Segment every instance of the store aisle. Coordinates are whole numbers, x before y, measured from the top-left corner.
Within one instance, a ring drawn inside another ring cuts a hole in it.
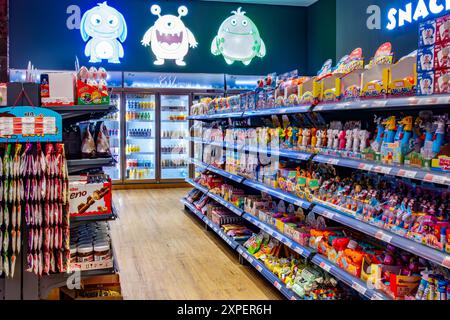
[[[195,218],[185,213],[179,200],[187,193],[188,189],[168,189],[166,190],[147,190],[115,191],[114,201],[120,213],[120,219],[111,224],[113,241],[118,259],[123,293],[125,299],[180,299],[195,300],[224,299],[246,300],[257,299],[281,299],[282,297],[276,289],[259,276],[253,268],[241,266],[236,255],[218,238],[213,233],[205,231]]]

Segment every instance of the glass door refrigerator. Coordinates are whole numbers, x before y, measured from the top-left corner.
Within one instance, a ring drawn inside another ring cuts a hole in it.
[[[115,165],[113,166],[104,167],[103,170],[106,174],[108,174],[115,183],[120,182],[122,178],[121,171],[121,132],[120,128],[121,124],[120,118],[121,110],[121,101],[122,103],[121,93],[111,93],[111,104],[117,107],[118,111],[114,113],[109,115],[102,119],[108,129],[110,141],[110,148],[112,156],[115,161]]]
[[[189,142],[187,138],[189,134],[189,122],[187,118],[189,114],[190,95],[177,95],[160,95],[160,129],[160,161],[161,173],[160,178],[162,181],[185,180],[189,175]]]
[[[147,93],[125,93],[125,149],[124,178],[125,182],[133,183],[140,182],[150,182],[155,181],[156,175],[155,167],[156,159],[156,136],[157,132],[156,125],[156,95]]]

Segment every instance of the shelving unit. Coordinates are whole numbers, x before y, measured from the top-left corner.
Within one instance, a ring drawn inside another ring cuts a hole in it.
[[[297,243],[279,231],[274,227],[262,222],[257,218],[241,209],[236,207],[221,197],[208,191],[208,190],[191,179],[185,181],[212,199],[266,233],[275,238],[288,247],[299,254],[304,258],[311,261],[318,266],[361,294],[367,299],[380,300],[389,300],[391,299],[380,291],[369,288],[367,284],[338,267],[326,258],[318,254],[313,250]],[[243,257],[263,275],[268,280],[273,284],[289,299],[296,295],[286,288],[278,278],[265,268],[263,264],[255,259],[239,244],[236,248],[234,242],[222,232],[220,228],[214,224],[191,204],[186,199],[182,199],[182,203],[201,220],[207,225],[234,249],[238,250],[239,254]]]
[[[74,174],[83,171],[93,170],[106,167],[112,167],[116,165],[116,163],[115,159],[111,158],[100,158],[96,159],[85,159],[69,160],[67,161],[69,174]]]
[[[313,198],[306,200],[250,179],[233,174],[195,159],[190,159],[191,163],[199,170],[212,172],[242,186],[268,194],[276,198],[311,211],[330,220],[378,240],[409,252],[442,267],[450,269],[450,255],[420,242],[386,229],[376,224],[342,208],[317,201]],[[264,147],[247,145],[243,146],[241,142],[229,143],[222,141],[212,141],[207,138],[192,137],[188,139],[193,143],[228,149],[239,152],[264,154],[268,156],[276,156],[286,159],[301,161],[310,161],[410,180],[430,183],[441,187],[450,188],[450,174],[406,165],[390,165],[368,160],[352,158],[344,158],[338,156],[282,149],[272,149]],[[209,122],[223,121],[229,119],[241,119],[313,112],[354,111],[378,112],[397,111],[411,111],[416,112],[427,108],[444,111],[450,104],[450,95],[428,97],[412,97],[377,100],[370,100],[291,107],[284,107],[251,111],[191,116],[190,120]],[[209,197],[241,217],[249,223],[270,235],[332,275],[368,299],[375,300],[390,300],[388,296],[381,292],[368,287],[363,281],[351,275],[331,262],[325,257],[308,248],[301,246],[272,226],[261,221],[256,217],[232,205],[217,195],[213,194],[192,180],[186,180],[195,188],[201,190]],[[247,254],[245,249],[238,246],[238,252],[253,265],[253,260],[251,256]],[[263,270],[260,266],[256,268]]]

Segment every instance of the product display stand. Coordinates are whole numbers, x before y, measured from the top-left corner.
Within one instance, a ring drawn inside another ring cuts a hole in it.
[[[15,273],[13,278],[0,278],[0,300],[34,300],[45,299],[52,289],[65,286],[69,283],[74,284],[84,278],[101,275],[113,274],[119,272],[113,245],[112,244],[113,266],[97,270],[91,270],[81,271],[78,278],[77,273],[63,273],[47,275],[40,278],[33,273],[24,271],[27,264],[25,249],[18,255],[15,266]],[[78,122],[92,120],[98,120],[109,114],[118,111],[115,106],[107,105],[103,106],[47,107],[61,115],[64,127]],[[101,171],[103,167],[112,166],[116,163],[111,157],[107,159],[81,160],[71,160],[67,161],[69,174],[77,173],[83,171]],[[83,218],[71,218],[71,225],[85,221],[102,221],[113,220],[118,217],[117,209],[113,206],[113,213],[109,215],[98,216]],[[23,242],[27,241],[24,236]]]
[[[268,186],[260,182],[231,173],[192,157],[190,161],[198,172],[209,172],[225,178],[226,181],[270,195],[274,198],[302,208],[327,219],[371,237],[387,245],[402,249],[446,269],[450,269],[450,255],[443,250],[439,250],[365,221],[352,213],[330,203],[319,202],[311,198],[307,200],[290,193]],[[251,111],[191,116],[190,120],[208,123],[219,126],[227,121],[228,126],[234,120],[249,119],[248,124],[252,123],[250,118],[262,118],[275,115],[290,115],[313,112],[324,114],[336,111],[340,112],[341,118],[346,116],[346,111],[360,111],[372,119],[374,112],[388,113],[392,111],[416,112],[427,109],[446,111],[450,102],[450,95],[443,96],[395,98],[380,100],[366,100],[351,102],[320,104],[312,106],[284,107]],[[439,188],[450,188],[450,174],[404,165],[389,165],[374,161],[348,158],[282,149],[269,150],[247,145],[233,145],[220,141],[211,141],[209,136],[205,138],[190,136],[190,142],[204,154],[204,146],[213,146],[223,150],[227,149],[239,153],[262,153],[293,161],[310,161],[355,170],[364,171],[397,178],[433,184]],[[186,179],[188,183],[214,201],[285,245],[353,289],[366,299],[379,300],[388,300],[393,299],[382,291],[371,288],[362,280],[352,275],[312,249],[300,245],[273,226],[261,221],[256,217],[235,206],[216,194],[212,193],[205,187],[197,183],[192,179]],[[183,199],[186,210],[194,214],[241,256],[239,261],[246,261],[254,267],[284,295],[289,299],[295,299],[296,295],[286,288],[276,276],[266,270],[263,263],[253,258],[244,247],[230,238],[214,223],[187,200]]]

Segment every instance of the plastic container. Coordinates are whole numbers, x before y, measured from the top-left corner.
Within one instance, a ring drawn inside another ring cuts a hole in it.
[[[96,244],[95,243],[94,250],[94,260],[97,261],[103,261],[110,260],[111,258],[111,249],[109,244],[104,242]]]
[[[77,261],[80,263],[90,262],[94,261],[94,250],[92,244],[83,244],[78,246]]]

